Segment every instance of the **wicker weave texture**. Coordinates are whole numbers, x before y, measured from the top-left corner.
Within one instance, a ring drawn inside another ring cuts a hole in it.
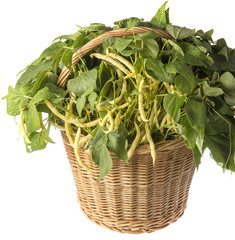
[[[152,159],[148,145],[139,146],[132,157],[129,161],[129,165],[118,159],[115,155],[111,153],[113,161],[113,168],[110,172],[101,182],[97,183],[98,173],[93,173],[89,172],[79,165],[74,154],[74,150],[69,144],[66,134],[62,132],[65,147],[72,170],[77,189],[77,194],[81,209],[90,220],[101,226],[123,233],[137,233],[152,232],[165,227],[174,222],[183,215],[185,209],[187,204],[189,190],[195,170],[195,165],[191,151],[185,147],[182,139],[168,141],[156,145],[157,151],[157,159],[154,167],[152,163]],[[89,166],[97,169],[96,165],[92,162],[91,157],[88,153],[81,150],[80,153],[85,163]]]

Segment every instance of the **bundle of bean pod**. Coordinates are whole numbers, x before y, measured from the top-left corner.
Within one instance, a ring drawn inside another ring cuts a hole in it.
[[[122,126],[128,130],[128,135],[135,136],[127,152],[127,161],[131,157],[134,151],[139,144],[150,144],[152,158],[154,163],[156,158],[155,147],[152,134],[156,133],[156,138],[162,141],[169,135],[176,137],[178,133],[177,127],[170,115],[166,112],[162,106],[163,97],[168,93],[174,92],[173,87],[166,83],[162,83],[156,79],[154,79],[147,74],[143,67],[137,75],[133,64],[120,55],[111,52],[111,49],[107,49],[107,54],[94,53],[89,56],[102,60],[101,65],[108,69],[110,67],[113,71],[114,77],[112,80],[111,85],[113,96],[110,96],[110,99],[104,95],[99,96],[97,95],[93,106],[89,103],[81,102],[77,95],[72,92],[65,116],[60,113],[48,100],[44,100],[48,107],[56,116],[64,121],[64,128],[71,144],[75,147],[75,151],[80,162],[82,163],[78,150],[76,147],[83,144],[92,138],[92,130],[102,126],[105,134],[108,134]],[[74,106],[81,109],[80,114],[82,118],[72,115]],[[85,130],[86,137],[80,140],[81,129]],[[95,117],[91,114],[92,110],[96,112],[95,121],[90,119]],[[71,132],[77,132],[74,142]],[[75,126],[75,131],[70,127]],[[122,149],[125,153],[126,148]],[[83,104],[81,108],[79,104]],[[142,67],[145,64],[141,63]],[[74,81],[80,81],[76,79]],[[92,121],[87,121],[89,119]]]

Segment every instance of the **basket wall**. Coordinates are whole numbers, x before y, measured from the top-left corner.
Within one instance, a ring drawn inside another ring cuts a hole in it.
[[[69,144],[66,134],[62,131],[62,136],[67,154],[71,167],[77,189],[77,196],[82,210],[89,219],[99,225],[115,231],[126,233],[138,233],[151,232],[165,227],[174,222],[183,215],[185,209],[187,204],[189,190],[195,170],[195,166],[191,150],[187,149],[181,138],[156,145],[157,156],[155,166],[153,166],[149,146],[147,145],[139,146],[132,157],[129,161],[129,165],[124,162],[119,160],[115,155],[111,153],[113,161],[113,168],[105,178],[97,184],[96,180],[99,174],[89,172],[79,165],[74,154],[74,150]],[[97,166],[92,162],[91,157],[88,153],[81,150],[80,153],[84,162],[89,166],[97,169]]]

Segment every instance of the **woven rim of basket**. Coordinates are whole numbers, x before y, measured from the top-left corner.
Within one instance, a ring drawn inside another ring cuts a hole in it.
[[[158,152],[161,151],[167,151],[174,150],[180,148],[181,148],[184,144],[185,146],[183,137],[178,137],[178,138],[171,140],[160,141],[155,143],[155,146]],[[148,144],[141,144],[143,145],[138,145],[138,146],[135,150],[132,156],[137,155],[149,154],[150,150],[150,148]],[[65,135],[66,137],[66,134],[63,130],[62,132],[61,130],[62,136]],[[70,145],[69,141],[68,143],[64,142],[65,145]],[[82,135],[81,137],[81,139],[86,136]],[[110,152],[111,155],[115,155],[114,153]]]
[[[83,57],[92,50],[103,42],[104,39],[110,37],[114,37],[129,36],[135,34],[142,34],[150,31],[154,31],[156,33],[161,37],[168,39],[172,39],[172,37],[166,31],[154,28],[146,27],[134,27],[130,29],[123,28],[106,32],[103,34],[91,40],[80,48],[77,52],[73,54],[71,67],[73,67],[81,60],[79,59]],[[65,88],[68,78],[71,72],[68,68],[64,66],[61,73],[60,74],[57,83],[58,87]]]

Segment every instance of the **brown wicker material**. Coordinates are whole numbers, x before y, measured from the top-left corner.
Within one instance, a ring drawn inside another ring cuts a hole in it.
[[[101,182],[97,183],[96,180],[99,174],[89,172],[79,165],[74,154],[74,150],[69,144],[66,134],[62,132],[65,147],[72,170],[77,189],[77,194],[81,209],[90,220],[101,226],[123,233],[137,233],[152,232],[165,227],[174,222],[183,215],[185,209],[187,204],[189,190],[195,170],[195,166],[191,150],[187,149],[181,139],[167,141],[162,143],[156,144],[157,151],[156,163],[154,167],[148,144],[139,146],[129,161],[129,164],[119,160],[115,155],[111,153],[113,161],[113,168]],[[90,156],[87,152],[81,150],[80,153],[85,163],[92,168],[97,169]]]
[[[149,145],[142,145],[137,148],[130,160],[128,164],[120,160],[112,152],[113,168],[103,180],[97,184],[98,172],[92,173],[86,170],[77,163],[73,148],[70,144],[66,135],[63,131],[62,136],[77,188],[77,194],[81,209],[90,220],[101,226],[106,227],[112,230],[124,233],[138,233],[151,232],[165,227],[174,222],[183,215],[185,209],[187,204],[188,194],[194,172],[195,172],[195,166],[191,150],[187,149],[182,139],[177,139],[156,144],[156,163],[154,167],[150,152]],[[78,56],[82,57],[88,53],[102,42],[104,38],[112,36],[124,36],[152,31],[156,32],[162,37],[169,39],[171,36],[163,30],[154,29],[145,27],[136,27],[128,30],[121,29],[110,31],[103,34],[92,40],[79,49],[72,59],[72,66],[75,66],[80,59]],[[64,67],[59,77],[57,85],[64,88],[71,71]],[[94,169],[98,169],[88,153],[80,149],[81,156],[85,164]]]

